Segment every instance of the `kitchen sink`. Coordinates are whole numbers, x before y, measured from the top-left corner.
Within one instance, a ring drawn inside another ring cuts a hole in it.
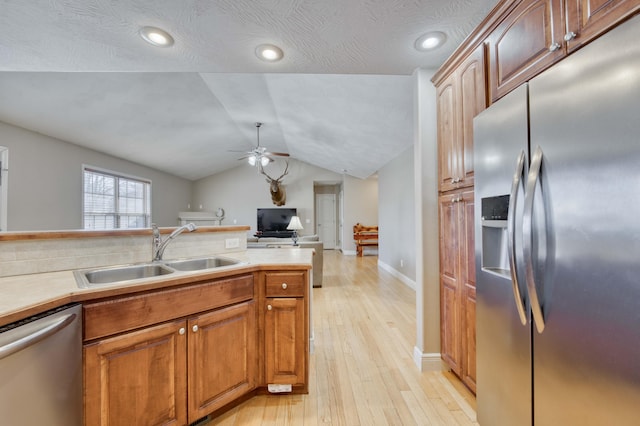
[[[96,269],[87,271],[75,271],[74,274],[80,287],[89,287],[93,285],[118,283],[145,278],[161,276],[174,273],[174,270],[162,264],[148,264]]]
[[[241,264],[242,262],[238,260],[221,257],[215,257],[185,259],[156,262],[147,264],[131,265],[115,267],[109,267],[87,270],[78,270],[73,272],[79,287],[84,288],[88,288],[95,285],[108,284],[120,284],[134,282],[141,279],[161,276],[183,272],[191,272]]]
[[[209,257],[207,258],[202,258],[178,260],[165,262],[165,265],[180,271],[194,271],[236,265],[240,263],[238,260],[221,257]]]

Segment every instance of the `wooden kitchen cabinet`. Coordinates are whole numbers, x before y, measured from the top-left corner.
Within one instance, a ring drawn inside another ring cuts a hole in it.
[[[189,319],[187,328],[188,332],[188,393],[189,421],[192,422],[203,417],[256,388],[257,358],[257,349],[256,307],[254,300],[240,304],[206,313]]]
[[[471,53],[449,77],[438,86],[437,93],[439,180],[439,190],[443,192],[473,185],[473,118],[486,108],[485,73],[485,53],[484,46],[480,46]]]
[[[640,3],[636,0],[566,0],[566,28],[565,33],[568,52],[572,52],[583,45],[602,34],[603,32],[636,13],[640,8]]]
[[[299,272],[266,272],[264,277],[265,287],[265,311],[264,318],[265,384],[291,385],[294,391],[305,393],[308,391],[308,354],[309,350],[308,307],[308,274],[304,271]]]
[[[475,391],[475,275],[474,230],[474,194],[472,189],[466,189],[439,196],[440,240],[440,273],[441,295],[441,350],[442,358],[450,367],[471,389]]]
[[[109,338],[85,346],[83,351],[84,365],[85,425],[182,425],[187,424],[187,395],[185,391],[187,376],[186,341],[186,321],[180,320]]]
[[[257,312],[254,297],[253,275],[244,275],[180,287],[84,304],[85,322],[84,368],[85,388],[85,425],[110,425],[129,424],[144,425],[171,424],[182,425],[193,422],[250,392],[257,386]],[[221,307],[198,314],[204,305]],[[147,325],[149,316],[162,324]],[[103,324],[109,321],[109,315],[114,315],[112,324]]]
[[[521,2],[513,9],[487,38],[489,53],[490,99],[494,102],[509,92],[561,59],[635,13],[640,9],[640,3],[636,0],[526,0]]]
[[[562,0],[531,0],[520,2],[487,38],[490,71],[489,76],[491,101],[495,101],[534,76],[561,58],[565,55],[562,41],[564,34],[563,29]]]

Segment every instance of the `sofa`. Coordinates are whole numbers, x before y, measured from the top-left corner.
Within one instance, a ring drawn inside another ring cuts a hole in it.
[[[316,234],[311,236],[300,236],[298,240],[298,245],[302,248],[311,248],[315,250],[312,262],[313,280],[313,287],[322,287],[323,273],[323,243]],[[293,242],[291,238],[278,238],[266,237],[262,238],[254,237],[247,237],[247,249],[258,248],[282,248],[293,247]]]

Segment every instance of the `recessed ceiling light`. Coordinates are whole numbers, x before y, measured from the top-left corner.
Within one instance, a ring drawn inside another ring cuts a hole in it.
[[[282,49],[274,45],[270,44],[262,44],[257,47],[255,51],[257,57],[264,61],[271,62],[275,62],[280,60],[284,55]]]
[[[168,47],[174,44],[174,39],[170,34],[163,30],[155,27],[151,27],[147,26],[142,28],[139,33],[142,38],[149,43],[155,46],[162,47]]]
[[[415,42],[415,48],[419,51],[425,51],[432,50],[436,48],[441,46],[446,40],[446,34],[442,32],[438,31],[433,31],[424,34],[418,38]]]

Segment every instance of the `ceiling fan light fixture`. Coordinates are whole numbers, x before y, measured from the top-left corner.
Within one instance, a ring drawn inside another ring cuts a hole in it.
[[[260,159],[260,163],[263,167],[268,165],[270,161],[269,157],[263,156]]]
[[[447,38],[446,34],[440,31],[432,31],[424,34],[418,38],[415,42],[414,47],[419,51],[428,51],[433,50],[443,45]]]
[[[169,47],[174,44],[174,40],[172,36],[167,32],[159,28],[147,26],[140,29],[139,33],[142,38],[147,42],[155,46],[160,47]]]
[[[251,166],[255,166],[256,164],[256,156],[254,155],[248,157],[248,162]]]
[[[277,46],[270,44],[263,44],[256,47],[255,52],[256,56],[260,59],[267,62],[276,62],[282,59],[284,55],[283,51]]]

